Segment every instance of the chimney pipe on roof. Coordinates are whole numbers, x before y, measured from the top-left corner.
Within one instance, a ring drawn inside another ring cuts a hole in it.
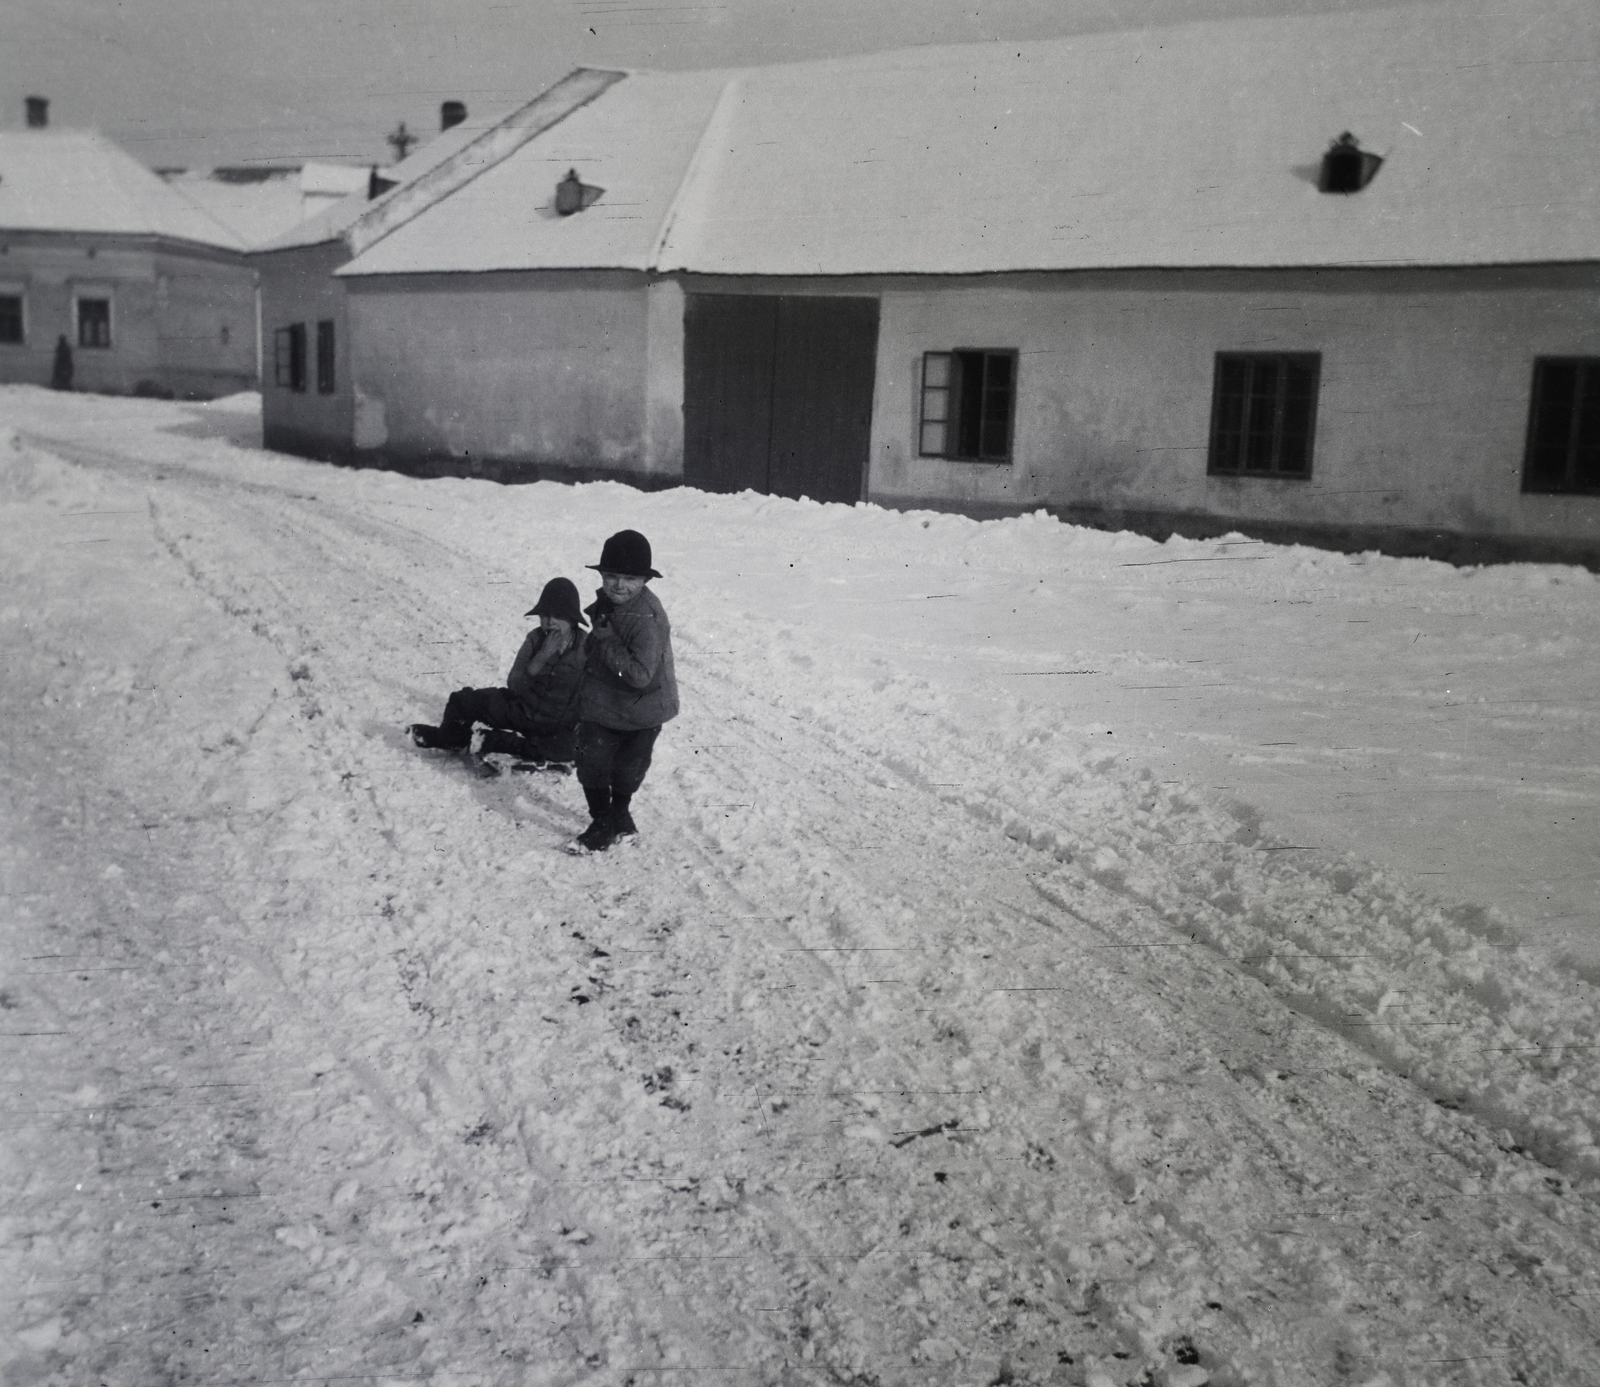
[[[464,103],[458,100],[447,100],[440,105],[440,131],[444,131],[464,122],[467,116],[467,109]]]
[[[26,115],[26,123],[29,128],[45,128],[48,124],[48,110],[49,102],[47,98],[36,96],[29,96],[25,98]]]

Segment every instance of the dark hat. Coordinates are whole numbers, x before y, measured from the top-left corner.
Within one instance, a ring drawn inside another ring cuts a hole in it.
[[[588,567],[597,571],[652,578],[663,576],[651,567],[651,547],[645,536],[634,530],[625,530],[612,535],[605,543],[599,563]]]
[[[581,610],[579,594],[575,584],[565,577],[556,577],[547,582],[536,605],[524,615],[546,615],[564,620],[576,627],[587,624]]]

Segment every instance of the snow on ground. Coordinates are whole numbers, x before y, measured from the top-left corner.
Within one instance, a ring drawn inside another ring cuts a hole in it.
[[[507,487],[326,468],[252,450],[253,401],[197,406],[0,391],[5,946],[0,1026],[7,1081],[2,1347],[5,1382],[782,1383],[1600,1383],[1593,900],[1595,579],[1568,567],[1469,569],[1234,542],[1160,544],[1029,517],[999,521],[598,485]],[[685,697],[636,806],[642,842],[593,860],[558,851],[586,819],[573,781],[515,774],[484,783],[402,737],[458,684],[499,682],[542,581],[582,569],[623,525],[654,541]]]

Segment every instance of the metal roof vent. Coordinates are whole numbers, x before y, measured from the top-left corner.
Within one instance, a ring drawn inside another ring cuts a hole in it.
[[[555,197],[555,209],[559,216],[569,216],[586,209],[594,204],[605,193],[603,188],[585,184],[580,180],[575,170],[569,169],[567,175],[557,185]]]
[[[1361,149],[1354,135],[1346,130],[1336,139],[1322,157],[1318,187],[1321,192],[1349,194],[1360,190],[1370,183],[1384,160],[1381,156]]]

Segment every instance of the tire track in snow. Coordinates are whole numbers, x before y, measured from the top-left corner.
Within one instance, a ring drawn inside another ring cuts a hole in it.
[[[242,610],[237,598],[237,589],[231,590],[228,581],[217,571],[208,569],[203,563],[193,562],[190,569],[212,592],[233,615],[242,618],[253,616],[248,610]],[[324,572],[327,565],[319,566],[315,561],[322,556],[313,554],[310,558],[309,571],[316,573]],[[279,583],[278,588],[284,595],[279,599],[289,606],[293,606],[292,597]],[[219,528],[223,534],[230,533],[219,524]],[[285,613],[271,613],[281,618]],[[237,525],[232,533],[237,536]],[[370,584],[371,574],[367,575]]]
[[[464,1109],[452,1101],[451,1083],[436,1080],[430,1108],[443,1099],[443,1111],[424,1115],[424,1128],[436,1149],[431,1162],[444,1173],[428,1175],[429,1158],[423,1157],[423,1173],[415,1182],[405,1179],[406,1158],[393,1163],[400,1168],[386,1191],[381,1173],[374,1185],[368,1172],[369,1194],[362,1198],[363,1212],[373,1213],[374,1224],[393,1236],[392,1253],[396,1265],[436,1262],[439,1258],[425,1247],[418,1249],[413,1245],[428,1236],[428,1226],[443,1221],[446,1226],[463,1203],[471,1213],[470,1201],[477,1197],[461,1189],[472,1184],[472,1171],[461,1170],[462,1154],[459,1148],[461,1130],[455,1119]],[[290,969],[301,1005],[321,1003],[319,1021],[325,1040],[347,1055],[362,1049],[360,1034],[353,1034],[338,1004],[361,999],[341,997],[330,1007],[326,989],[315,986],[315,973],[326,964],[317,958],[318,950],[299,949],[300,966]],[[270,813],[266,824],[258,824],[237,847],[235,862],[239,874],[230,884],[234,889],[257,893],[274,885],[270,877],[262,879],[253,869],[253,859],[269,860],[275,834],[293,839],[301,832],[292,824],[274,822]],[[368,1079],[371,1096],[380,1100],[380,1107],[395,1113],[405,1108],[415,1113],[415,1089],[408,1093],[405,1089],[430,1072],[438,1076],[439,1068],[431,1057],[420,1067],[402,1060],[398,1076],[385,1074],[376,1086]],[[442,1206],[421,1211],[427,1215],[419,1229],[417,1218],[396,1220],[371,1207],[371,1193],[408,1198],[408,1185],[419,1184],[428,1204]],[[336,898],[330,902],[318,902],[313,896],[291,894],[291,900],[281,902],[283,919],[340,919],[339,909],[348,903]],[[326,731],[331,724],[307,716],[301,724],[309,739],[310,750],[323,756],[338,756],[341,734]],[[322,1256],[322,1239],[331,1235],[334,1229],[288,1230],[295,1243],[312,1259]],[[336,857],[342,840],[334,824],[324,823],[319,827],[320,850]],[[396,1043],[389,1046],[389,1054],[403,1047],[408,1034],[401,1015],[386,1022],[387,1032]],[[224,612],[229,610],[227,582],[211,583],[220,596]],[[540,1288],[536,1286],[522,1300],[524,1309],[541,1301]],[[341,1344],[352,1336],[334,1333],[321,1341],[331,1345]],[[342,1120],[351,1115],[349,1104],[334,1105],[334,1115]],[[271,785],[276,768],[266,766],[268,786],[267,800],[272,798]],[[254,621],[256,614],[231,611],[235,619]],[[226,518],[218,514],[219,532],[227,534]],[[462,1332],[457,1339],[471,1343],[471,1333]],[[198,567],[203,583],[208,571],[203,563]],[[308,1332],[307,1339],[314,1345],[319,1337]],[[310,576],[314,579],[318,571],[313,561]],[[457,1274],[454,1279],[471,1281],[464,1274]],[[248,766],[235,769],[244,772],[248,784]],[[277,813],[293,808],[281,805]],[[370,1012],[360,1019],[371,1021]],[[262,918],[262,923],[270,922],[270,915]],[[250,754],[246,746],[242,759]],[[402,1154],[407,1143],[401,1140]],[[389,953],[396,941],[390,940]],[[342,1035],[346,1043],[338,1044]]]
[[[1412,1132],[1417,1104],[1401,1086],[1373,1083],[1388,1096],[1375,1117],[1372,1102],[1355,1096],[1289,1103],[1283,1079],[1248,1079],[1230,1103],[1218,1096],[1237,1081],[1181,1086],[1181,1060],[1223,1054],[1248,1074],[1250,1059],[1283,1073],[1283,1039],[1294,1018],[1225,973],[1208,972],[1183,951],[1173,966],[1156,972],[1061,956],[1055,936],[1044,958],[1030,928],[1008,925],[993,906],[1040,915],[1028,869],[1037,869],[1039,853],[973,821],[924,786],[903,787],[918,744],[910,719],[889,729],[900,765],[865,799],[859,751],[838,727],[819,725],[825,739],[796,780],[771,732],[779,705],[729,681],[722,690],[750,711],[737,734],[750,757],[794,792],[793,806],[712,832],[693,813],[652,798],[654,839],[611,866],[539,859],[527,882],[547,919],[576,922],[587,941],[597,928],[638,931],[652,917],[677,921],[674,963],[703,975],[651,1007],[635,1006],[660,1035],[655,1052],[668,1058],[667,1036],[688,1031],[709,1052],[715,1040],[759,1049],[753,1076],[851,1085],[849,1122],[862,1136],[813,1144],[813,1154],[858,1177],[798,1191],[816,1175],[793,1159],[793,1138],[817,1126],[772,1112],[777,1155],[747,1147],[749,1166],[764,1184],[761,1209],[724,1211],[723,1233],[771,1254],[763,1266],[786,1265],[779,1253],[793,1249],[806,1261],[805,1281],[778,1279],[791,1300],[781,1335],[739,1323],[737,1290],[715,1279],[653,1283],[663,1302],[675,1284],[699,1298],[692,1302],[703,1331],[691,1342],[766,1352],[800,1381],[875,1371],[886,1380],[923,1380],[979,1353],[995,1364],[1010,1351],[1015,1371],[1044,1373],[1060,1345],[1081,1359],[1113,1349],[1155,1365],[1178,1333],[1191,1332],[1219,1361],[1304,1363],[1307,1382],[1342,1359],[1353,1364],[1389,1363],[1409,1337],[1414,1316],[1404,1306],[1358,1304],[1361,1259],[1383,1255],[1398,1267],[1381,1294],[1400,1294],[1407,1283],[1430,1288],[1429,1313],[1460,1336],[1503,1335],[1506,1315],[1464,1326],[1465,1311],[1441,1310],[1440,1270],[1458,1263],[1432,1243],[1392,1247],[1379,1229],[1388,1199],[1442,1208],[1441,1181],[1391,1172],[1425,1167],[1431,1148]],[[847,1004],[839,990],[864,983],[839,961],[811,955],[782,990],[809,993],[790,1014],[767,1000],[753,1011],[730,1004],[774,972],[771,921],[729,945],[695,926],[713,892],[728,890],[730,904],[811,898],[840,947],[877,947],[889,925],[920,930],[926,959],[909,983],[938,1004],[909,1056],[906,1021],[890,1007]],[[405,860],[385,864],[397,887],[421,900],[455,897],[466,903],[427,925],[417,925],[408,941],[434,973],[418,983],[455,1026],[486,1010],[465,980],[465,955],[448,953],[464,916],[496,913],[511,897],[484,879],[478,844],[500,852],[517,836],[503,794],[446,779],[439,782],[441,810],[461,819],[437,836],[448,845],[437,879]],[[1008,1118],[988,1130],[1016,1143],[1004,1148],[974,1124],[891,1148],[895,1123],[928,1118],[871,1109],[856,1084],[880,1085],[878,1066],[895,1065],[891,1082],[969,1082],[942,1056],[942,1045],[980,1071]],[[403,820],[407,777],[425,768],[355,730],[352,711],[374,683],[350,669],[371,650],[326,656],[329,709],[344,722],[309,720],[323,755],[358,768],[394,822],[395,853],[411,842]],[[736,1174],[723,1144],[738,1124],[685,1143],[673,1130],[640,1132],[620,1092],[590,1104],[585,1131],[627,1133],[633,1149],[585,1155],[570,1144],[559,1149],[578,1171],[603,1179],[627,1159],[675,1159],[677,1196],[687,1159],[702,1160],[709,1176]],[[660,1353],[672,1346],[666,1316],[628,1306],[626,1296],[608,1290],[570,1249],[598,1244],[555,1243],[577,1264],[552,1267],[550,1284],[588,1308],[571,1319],[573,1354],[623,1325],[618,1352],[647,1343],[652,1332]],[[1521,1226],[1523,1240],[1561,1249],[1575,1262],[1584,1243],[1553,1223],[1556,1205],[1531,1209],[1492,1190],[1444,1231],[1446,1253],[1491,1244]],[[1067,939],[1089,953],[1104,942],[1127,942],[1163,920],[1085,878],[1083,920],[1060,922]],[[1064,1018],[977,985],[1007,979],[981,976],[969,955],[1058,965]],[[591,1034],[563,1024],[566,1052],[537,1077],[556,1081],[556,1098],[584,1101],[583,1073],[630,1070]],[[823,1229],[871,1229],[886,1252],[852,1277],[827,1274]],[[609,1236],[638,1235],[645,1219],[685,1231],[706,1214],[669,1212],[687,1199],[642,1201],[627,1208],[629,1226]],[[1359,1219],[1329,1268],[1315,1247],[1308,1256],[1294,1250],[1298,1236],[1337,1217]],[[488,1077],[452,1077],[541,1104],[547,1095],[530,1093],[501,1051],[484,1064]],[[815,828],[850,819],[864,834],[888,827],[894,851],[826,842]],[[1360,1195],[1345,1191],[1340,1159],[1359,1141],[1382,1158]],[[740,800],[760,776],[723,769],[684,788]],[[786,1075],[770,1056],[787,1054],[812,1022],[819,1042],[807,1066]],[[429,1031],[426,1041],[460,1060],[484,1055],[474,1033],[465,1042]],[[442,1136],[475,1108],[470,1094],[447,1111],[421,1118]],[[472,1167],[507,1207],[516,1177],[509,1169]],[[1574,1310],[1539,1326],[1543,1344],[1572,1342]],[[685,846],[673,834],[701,835],[686,881],[671,880]],[[1537,1360],[1534,1381],[1581,1371],[1576,1362]],[[1270,1023],[1260,1040],[1238,1035],[1238,1015],[1260,1014]],[[1315,1034],[1291,1054],[1305,1073],[1319,1067]],[[1306,1191],[1314,1177],[1333,1192],[1306,1218]],[[505,1250],[480,1229],[475,1268]],[[546,1203],[570,1209],[597,1210],[604,1201],[553,1196]],[[621,1005],[620,988],[604,993],[574,1014]],[[670,1012],[686,998],[703,1000],[686,1027]],[[652,873],[669,879],[646,906],[637,899]],[[1196,1300],[1208,1283],[1219,1291],[1220,1312]],[[1196,1017],[1190,994],[1214,1000],[1214,1014]],[[545,1151],[536,1139],[518,1147],[521,1162]],[[503,1155],[488,1139],[471,1149],[487,1160]],[[1174,1285],[1162,1271],[1199,1258]],[[695,681],[716,683],[708,664],[693,669]],[[941,1201],[963,1226],[932,1216]],[[323,558],[311,551],[305,567],[314,577]],[[1462,1284],[1477,1295],[1489,1272]],[[819,863],[843,879],[818,882]],[[707,735],[724,735],[723,722],[705,723]],[[1327,1303],[1354,1303],[1346,1312],[1328,1312]],[[1077,1026],[1068,1044],[1057,1044],[1069,1023]],[[664,750],[660,773],[677,774]]]
[[[13,825],[11,845],[35,844],[27,877],[51,933],[24,953],[89,952],[95,966],[84,974],[73,1016],[75,1052],[28,1079],[72,1092],[65,1114],[41,1115],[36,1179],[19,1207],[34,1227],[32,1259],[60,1258],[60,1271],[90,1265],[87,1289],[44,1292],[55,1314],[20,1326],[11,1346],[97,1374],[161,1377],[216,1371],[224,1354],[253,1374],[283,1371],[285,1350],[302,1331],[332,1347],[382,1333],[384,1298],[361,1285],[334,1306],[305,1286],[272,1234],[316,1207],[316,1195],[283,1182],[285,1172],[311,1173],[313,1166],[292,1163],[295,1133],[319,1100],[308,1067],[316,1039],[294,1026],[295,1002],[252,966],[227,898],[245,882],[221,873],[198,826],[204,817],[180,813],[203,788],[180,768],[149,764],[149,742],[163,720],[114,689],[78,698],[44,723],[38,705],[12,705],[9,775],[24,777],[28,818]],[[51,611],[82,605],[81,626],[50,624],[44,642],[83,640],[88,649],[115,648],[114,628],[139,629],[138,605],[187,622],[186,603],[144,583],[93,594],[50,594]],[[82,1136],[96,1148],[92,1176],[77,1159],[73,1106],[84,1108]],[[344,1237],[369,1268],[383,1259],[358,1228],[345,1228]],[[199,686],[168,689],[167,694],[203,707]],[[44,986],[59,989],[80,981],[71,967]],[[168,1092],[194,1095],[183,1105],[155,1101]],[[86,1177],[69,1188],[59,1181],[74,1166]],[[60,829],[51,829],[51,810],[69,806]],[[402,1286],[410,1274],[396,1262],[389,1272]],[[283,1073],[305,1074],[301,1093]]]

